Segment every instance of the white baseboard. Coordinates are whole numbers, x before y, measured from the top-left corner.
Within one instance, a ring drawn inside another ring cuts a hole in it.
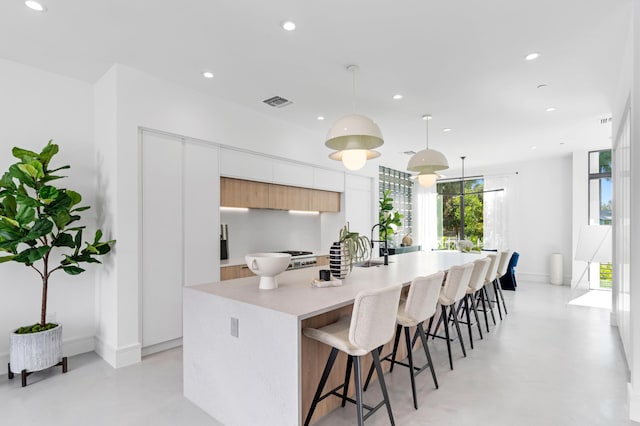
[[[84,337],[81,337],[69,339],[63,339],[63,355],[68,357],[94,351],[95,349],[95,343],[94,336],[88,336]],[[9,362],[9,352],[0,353],[0,366],[6,366]],[[6,375],[8,370],[0,369],[0,375]]]
[[[183,338],[178,338],[170,341],[148,346],[142,348],[142,356],[145,356],[182,346],[183,342]]]
[[[518,272],[516,275],[517,279],[522,281],[540,283],[549,284],[551,283],[550,279],[550,275],[543,274],[525,273]],[[563,281],[562,286],[570,285],[571,277],[569,276],[563,276]]]
[[[103,341],[96,336],[95,339],[95,352],[113,367],[116,368],[121,368],[141,362],[141,345],[138,343],[133,344],[117,349]]]
[[[628,382],[628,388],[629,410],[629,418],[633,421],[640,422],[640,393],[636,392],[633,388],[632,384]]]

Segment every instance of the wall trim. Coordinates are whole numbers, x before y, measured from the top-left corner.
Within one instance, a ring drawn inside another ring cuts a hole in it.
[[[520,272],[516,272],[516,278],[523,281],[540,283],[551,284],[550,275],[546,274],[524,273]],[[568,286],[571,280],[571,276],[567,275],[563,275],[563,282],[562,286]]]
[[[140,343],[137,343],[122,347],[117,349],[105,342],[96,336],[95,339],[95,352],[114,368],[121,368],[141,362],[141,347]]]
[[[636,392],[633,387],[631,383],[628,383],[628,394],[629,412],[629,416],[630,420],[640,422],[640,393]]]
[[[94,336],[86,336],[84,337],[80,337],[63,340],[63,355],[69,357],[93,351],[95,350],[95,343]],[[9,362],[9,351],[4,353],[0,353],[0,365],[7,365]],[[6,375],[6,370],[2,369],[2,375]]]
[[[141,353],[143,357],[149,355],[171,349],[182,346],[183,344],[183,338],[181,337],[179,338],[164,342],[148,346],[142,348]]]

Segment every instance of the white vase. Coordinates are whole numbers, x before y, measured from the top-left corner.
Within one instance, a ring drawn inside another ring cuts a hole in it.
[[[351,263],[349,257],[349,249],[344,243],[334,242],[330,248],[329,267],[331,274],[334,278],[342,279],[348,276],[351,271]]]
[[[60,325],[52,329],[36,333],[22,334],[12,333],[10,337],[10,366],[11,372],[18,374],[25,370],[29,372],[37,371],[46,369],[56,365],[62,360],[62,326]]]

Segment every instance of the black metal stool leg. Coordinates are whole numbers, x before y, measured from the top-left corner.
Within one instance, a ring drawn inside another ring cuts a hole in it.
[[[423,346],[431,372],[432,376],[436,389],[440,388],[439,387],[434,368],[429,349],[428,349],[426,336],[421,322],[417,326],[418,330],[417,330],[422,342]]]
[[[481,341],[483,337],[481,325],[476,305],[473,300],[473,296],[469,294],[469,297],[471,301],[471,307],[474,313],[479,334]]]
[[[364,424],[363,401],[361,377],[361,360],[359,356],[354,357],[354,380],[356,388],[356,396],[357,418],[358,426],[363,426]],[[378,355],[377,351],[373,350],[372,354]]]
[[[413,399],[415,409],[418,409],[416,390],[415,379],[415,375],[413,359],[411,340],[409,327],[404,327],[406,345],[407,347],[407,355],[409,363],[409,367]]]
[[[345,407],[347,399],[348,393],[349,384],[351,373],[353,361],[353,357],[352,356],[348,356],[347,365],[345,375],[344,387],[343,388],[342,407]]]
[[[397,324],[392,355],[391,363],[390,372],[393,372],[394,366],[396,362],[396,356],[400,338],[400,335],[402,330],[402,326],[399,324]]]
[[[328,378],[335,361],[339,350],[333,347],[326,364],[315,394],[310,408],[304,424],[306,426],[308,426],[318,403],[320,399],[322,392]]]
[[[8,379],[12,379],[14,378],[14,374],[11,370],[10,363],[8,363]]]
[[[395,424],[393,416],[389,398],[381,366],[379,355],[375,350],[372,353],[379,381],[384,399],[388,413],[390,421],[391,426],[395,426]]]
[[[493,305],[490,298],[489,293],[487,289],[487,286],[484,286],[483,289],[488,308],[490,312],[494,325],[497,325],[496,319],[494,314]]]
[[[445,320],[444,323],[445,335],[450,365],[450,367],[453,371],[453,366],[451,348],[451,344],[448,325],[448,320]],[[442,310],[441,319],[446,317],[447,315],[446,310],[446,306],[442,305]]]
[[[471,349],[474,349],[472,332],[472,328],[469,308],[468,303],[469,296],[465,294],[464,301],[464,306],[466,317],[470,343]]]
[[[501,302],[500,301],[498,289],[498,279],[497,279],[493,281],[493,287],[495,300],[499,315],[501,321],[503,319],[502,312]]]
[[[501,286],[501,284],[498,279],[498,283],[497,287],[500,297],[502,301],[502,305],[506,316],[507,313],[508,315],[506,304],[504,299],[503,292]]]
[[[464,357],[466,357],[467,356],[462,337],[462,334],[460,329],[458,320],[457,316],[454,316],[454,322],[457,332],[460,343]]]
[[[363,390],[365,391],[367,390],[374,371],[375,366],[374,365],[373,360],[372,360],[368,374],[364,385]],[[378,348],[378,354],[381,354],[383,349],[383,345]]]

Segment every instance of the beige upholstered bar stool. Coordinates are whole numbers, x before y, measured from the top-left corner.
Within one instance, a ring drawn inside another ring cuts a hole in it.
[[[502,291],[499,279],[507,273],[509,261],[512,255],[512,250],[505,250],[500,252],[500,258],[496,276],[493,281],[494,292],[495,296],[495,300],[498,310],[501,321],[502,319],[501,304],[504,309],[505,315],[508,314]]]
[[[459,303],[458,310],[458,316],[462,308],[464,308],[464,310],[466,321],[459,321],[467,325],[471,349],[474,349],[472,327],[472,320],[470,314],[470,307],[474,314],[480,339],[483,339],[482,330],[475,302],[478,294],[482,292],[485,285],[485,281],[489,267],[492,261],[490,257],[486,257],[472,262],[474,266],[472,272],[469,284],[466,290],[466,295],[463,300]]]
[[[494,254],[492,253],[486,256],[491,260],[486,274],[484,284],[481,290],[477,295],[475,303],[477,308],[482,304],[482,308],[480,309],[484,315],[487,333],[489,332],[488,311],[491,314],[494,325],[496,325],[496,321],[493,309],[493,305],[488,293],[487,286],[492,285],[497,273],[499,258],[499,253]]]
[[[423,326],[423,322],[432,318],[436,311],[439,296],[445,273],[441,271],[428,276],[418,277],[413,280],[410,286],[406,301],[401,301],[398,311],[396,331],[392,353],[381,359],[392,363],[390,371],[393,371],[394,365],[398,364],[409,368],[413,396],[414,408],[418,410],[415,377],[429,367],[435,387],[439,388],[430,353],[428,348],[426,335]],[[412,350],[413,346],[410,331],[410,327],[417,327],[416,334],[421,340],[428,363],[421,367],[414,366]],[[403,328],[406,342],[408,364],[395,360]],[[374,365],[370,367],[364,389],[366,391],[373,373]]]
[[[466,352],[460,329],[455,307],[457,303],[466,296],[466,292],[471,276],[474,265],[471,262],[463,265],[457,265],[453,266],[448,270],[444,286],[440,289],[439,301],[442,312],[438,324],[444,323],[445,337],[449,358],[450,368],[453,369],[451,346],[451,340],[449,330],[449,321],[453,320],[464,357],[466,357]],[[439,336],[434,333],[430,336],[441,338],[443,336]]]
[[[307,337],[329,345],[332,349],[316,391],[304,425],[308,426],[318,402],[331,395],[339,396],[342,400],[342,406],[348,401],[357,404],[357,425],[362,426],[365,420],[383,405],[386,405],[391,424],[395,425],[379,357],[379,348],[391,340],[393,335],[401,289],[401,285],[397,285],[375,290],[359,292],[355,299],[351,317],[344,317],[333,323],[317,329],[313,328],[306,328],[302,331]],[[374,407],[363,404],[361,380],[361,357],[368,354],[372,354],[384,400]],[[347,369],[344,383],[322,395],[323,390],[339,351],[345,352],[348,356]],[[355,400],[348,397],[348,388],[352,365],[354,366]],[[362,409],[366,407],[369,411],[365,416]],[[337,393],[341,388],[343,393]]]

